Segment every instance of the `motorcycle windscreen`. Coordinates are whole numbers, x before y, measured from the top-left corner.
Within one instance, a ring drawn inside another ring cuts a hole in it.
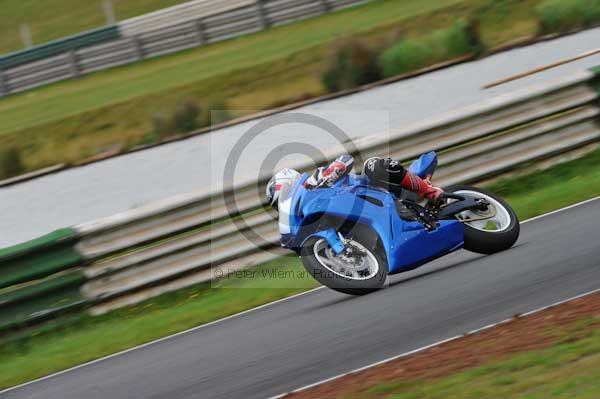
[[[278,222],[280,235],[286,235],[291,233],[292,217],[292,212],[293,194],[296,183],[303,175],[298,175],[293,179],[287,182],[283,183],[280,193],[278,201],[278,205],[279,217]]]
[[[410,165],[409,170],[412,173],[424,179],[429,178],[434,174],[438,162],[437,155],[434,150],[430,152],[422,155]]]

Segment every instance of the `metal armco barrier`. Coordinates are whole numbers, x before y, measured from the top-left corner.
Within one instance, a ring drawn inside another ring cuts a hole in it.
[[[76,252],[75,245],[80,236],[74,229],[68,228],[59,230],[34,240],[8,248],[0,250],[0,329],[17,326],[26,321],[42,319],[67,310],[71,310],[87,303],[88,299],[83,297],[80,291],[80,287],[86,280],[81,268],[84,260],[80,253]]]
[[[122,35],[130,37],[142,33],[160,28],[172,26],[194,19],[197,19],[217,14],[221,14],[233,9],[255,4],[255,0],[191,0],[171,7],[163,8],[153,12],[141,15],[125,20],[119,22],[119,27]]]
[[[228,0],[216,2],[212,0],[195,0],[180,5],[124,21],[117,25],[63,39],[28,50],[0,57],[0,97],[50,83],[78,77],[92,72],[130,63],[240,36],[298,20],[309,18],[362,3],[371,0]]]
[[[262,209],[259,186],[263,186],[269,175],[235,186],[237,208],[241,215],[229,217],[223,193],[206,191],[181,195],[96,221],[80,225],[29,243],[3,250],[0,254],[0,311],[5,320],[3,326],[18,324],[30,319],[61,312],[62,308],[52,305],[57,298],[62,298],[67,310],[87,302],[95,315],[193,284],[212,280],[211,266],[225,270],[235,270],[267,261],[279,256],[277,226],[272,215]],[[600,112],[599,94],[596,87],[598,71],[582,72],[552,82],[494,98],[405,129],[397,129],[356,140],[354,144],[363,160],[372,155],[387,155],[408,161],[431,149],[438,150],[440,161],[435,183],[439,185],[478,181],[512,169],[521,164],[550,157],[600,141],[600,128],[597,123]],[[345,150],[341,147],[325,149],[324,156],[330,160]],[[250,230],[262,238],[259,245],[245,234]],[[292,165],[303,170],[311,165]],[[242,217],[246,227],[239,226]]]

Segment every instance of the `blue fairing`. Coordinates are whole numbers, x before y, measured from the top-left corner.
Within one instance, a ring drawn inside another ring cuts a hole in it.
[[[358,175],[350,175],[340,179],[333,187],[308,190],[302,185],[309,176],[305,174],[295,182],[290,194],[291,200],[289,215],[289,232],[281,236],[281,245],[299,252],[302,245],[309,237],[316,236],[325,237],[333,248],[337,247],[341,241],[337,242],[329,226],[323,224],[324,216],[337,220],[357,222],[369,227],[376,233],[388,261],[389,273],[396,273],[412,269],[426,262],[462,247],[463,243],[463,225],[457,221],[440,221],[437,230],[428,232],[421,223],[414,221],[407,221],[400,218],[396,209],[396,198],[385,190],[369,187],[366,177]],[[431,160],[423,159],[421,165],[429,165],[424,170],[435,166]]]

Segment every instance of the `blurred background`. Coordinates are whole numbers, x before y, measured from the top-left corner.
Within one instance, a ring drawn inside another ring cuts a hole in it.
[[[592,26],[598,13],[593,2],[581,6],[559,1],[474,1],[382,2],[267,31],[259,35],[245,34],[320,14],[324,9],[321,2],[264,2],[264,15],[256,12],[256,4],[246,1],[195,1],[187,3],[172,1],[93,1],[83,4],[54,0],[50,3],[3,1],[1,50],[2,94],[13,93],[0,104],[0,146],[19,160],[12,171],[4,165],[1,172],[4,177],[62,163],[75,164],[110,153],[122,152],[207,126],[209,109],[223,110],[213,123],[241,116],[226,110],[262,110],[395,76],[452,59],[490,54],[501,48],[552,35]],[[551,50],[556,58],[585,49],[581,39],[570,53],[565,45]],[[512,67],[495,67],[496,76],[534,66],[534,61]],[[359,2],[330,1],[332,9]],[[240,38],[202,48],[203,41],[213,43],[233,37]],[[370,108],[381,109],[381,104],[373,104]],[[178,8],[158,9],[178,4]]]
[[[599,108],[600,40],[600,0],[89,0],[0,0],[0,205],[0,390],[316,287],[298,260],[278,250],[276,228],[260,197],[267,176],[259,173],[264,158],[273,153],[289,164],[307,163],[311,158],[288,151],[289,143],[311,145],[324,155],[323,163],[351,142],[363,155],[378,151],[407,163],[432,148],[441,156],[437,184],[475,183],[504,196],[524,221],[598,196],[600,192]],[[83,385],[71,374],[1,393],[0,397],[193,397],[200,388],[206,397],[269,397],[598,288],[596,221],[599,206],[593,201],[568,212],[528,224],[519,246],[498,258],[458,254],[397,279],[382,295],[364,298],[354,314],[345,295],[318,290],[262,318],[217,327],[213,335],[198,331],[179,344],[168,341],[123,362],[105,362],[82,371]],[[427,364],[404,384],[392,373],[356,389],[321,391],[313,397],[509,397],[597,397],[598,343],[598,295],[548,312],[547,317],[561,322],[546,324],[530,319],[504,333],[514,341],[526,328],[528,338],[510,348],[501,345],[484,356],[461,352],[469,362],[443,371]],[[235,148],[253,127],[273,116],[296,112],[325,119],[345,132],[343,141],[317,127],[296,123],[268,128],[239,154]],[[230,183],[240,192],[239,215],[227,214],[221,192]],[[238,217],[265,241],[259,248],[239,233]],[[311,323],[322,326],[314,341],[328,350],[305,351]],[[251,265],[257,273],[216,278],[213,267],[239,272]],[[233,182],[223,183],[227,163],[236,160]],[[436,379],[430,391],[413,381],[424,378]],[[260,339],[277,333],[291,338],[274,338],[271,349]],[[404,306],[399,317],[393,295],[404,295]],[[221,376],[236,373],[236,384],[225,385]],[[159,384],[147,384],[166,370],[170,376]],[[290,312],[311,322],[285,322]],[[490,87],[486,85],[525,72],[524,76]],[[220,333],[235,343],[229,348],[220,345]],[[253,331],[247,346],[240,344],[244,331]],[[466,391],[444,390],[458,380]],[[496,342],[492,334],[477,352]],[[559,229],[575,220],[580,229]],[[327,319],[319,309],[327,308],[336,316]],[[114,378],[96,383],[99,372]],[[161,369],[162,354],[173,360]],[[471,368],[490,365],[489,373]],[[384,309],[373,317],[370,308]],[[246,369],[236,368],[237,356]]]

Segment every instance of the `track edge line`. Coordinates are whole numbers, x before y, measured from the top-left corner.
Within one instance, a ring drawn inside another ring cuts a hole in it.
[[[276,396],[271,397],[268,399],[280,399],[292,394],[301,392],[309,389],[338,379],[350,375],[402,358],[403,358],[452,341],[490,329],[509,322],[514,318],[510,318],[475,329],[463,334],[432,343],[422,347],[372,363],[368,365],[316,382]],[[584,297],[600,292],[600,288],[592,290],[554,303],[520,314],[519,317],[525,317],[563,304]]]

